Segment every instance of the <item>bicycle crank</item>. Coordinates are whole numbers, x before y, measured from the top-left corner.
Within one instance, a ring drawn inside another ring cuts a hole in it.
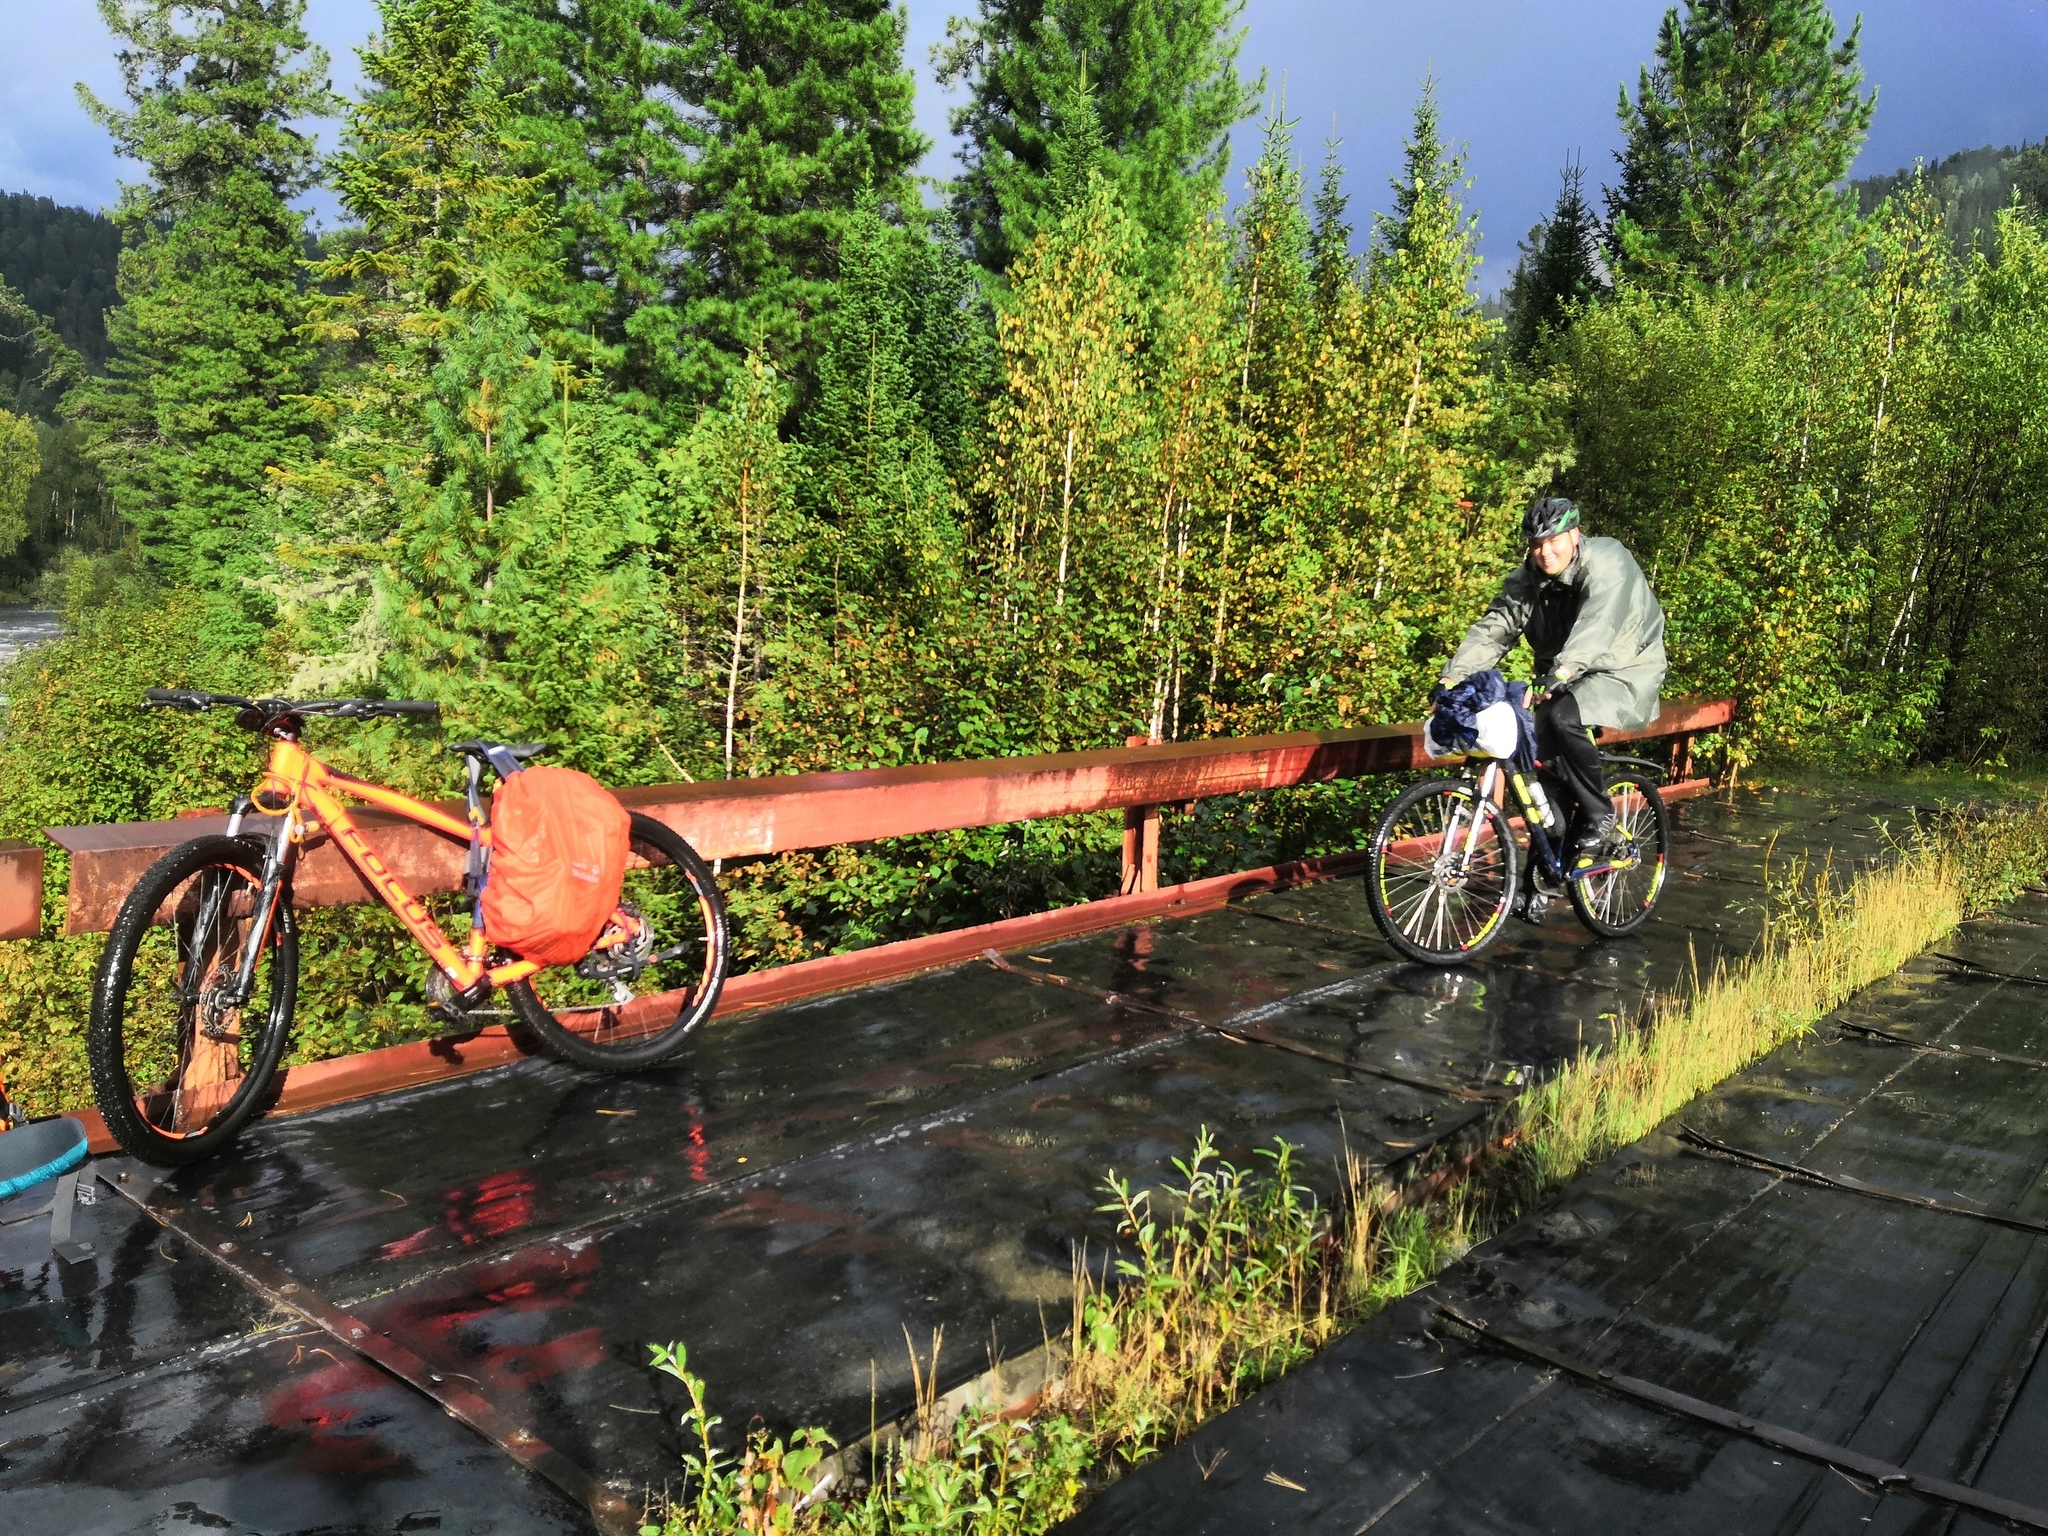
[[[436,966],[429,973],[425,984],[426,1010],[430,1016],[458,1031],[473,1033],[484,1026],[474,1017],[480,1010],[479,1005],[488,1000],[493,990],[487,980],[481,980],[465,991],[457,992],[447,973]]]

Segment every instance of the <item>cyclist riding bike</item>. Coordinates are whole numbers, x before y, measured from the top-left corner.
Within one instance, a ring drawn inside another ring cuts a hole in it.
[[[1585,536],[1578,506],[1560,497],[1534,499],[1522,521],[1528,556],[1507,578],[1486,613],[1472,626],[1441,676],[1446,689],[1495,664],[1524,636],[1535,656],[1536,677],[1529,694],[1545,781],[1560,807],[1573,807],[1576,834],[1568,864],[1572,869],[1587,869],[1610,848],[1616,822],[1592,728],[1637,729],[1655,718],[1666,670],[1663,611],[1633,556],[1618,539]]]

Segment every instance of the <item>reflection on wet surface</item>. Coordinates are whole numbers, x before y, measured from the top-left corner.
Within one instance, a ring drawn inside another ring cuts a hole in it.
[[[2048,1377],[2037,1369],[2048,1328],[2048,1239],[1955,1213],[1920,1209],[1792,1179],[1686,1147],[1674,1133],[1682,1123],[1733,1146],[1917,1195],[2039,1221],[2048,1217],[2048,1073],[2015,1062],[1915,1051],[1831,1027],[1859,1022],[1911,1039],[2040,1059],[2048,1032],[2038,980],[2048,977],[2048,900],[2029,895],[2010,911],[1969,925],[1946,949],[1981,970],[1924,957],[1853,999],[1817,1032],[1725,1083],[1403,1304],[1108,1493],[1068,1529],[1082,1533],[1706,1531],[1990,1531],[1979,1517],[1863,1482],[1720,1429],[1667,1415],[1458,1338],[1434,1314],[1435,1299],[1565,1354],[1902,1467],[2035,1507],[2048,1507]]]
[[[676,1473],[675,1384],[644,1369],[648,1342],[683,1339],[728,1425],[818,1423],[849,1437],[909,1406],[904,1328],[1023,1352],[1059,1325],[1075,1242],[1104,1247],[1099,1184],[1111,1168],[1142,1182],[1161,1175],[1206,1124],[1234,1157],[1284,1135],[1326,1183],[1342,1144],[1394,1166],[1475,1129],[1489,1108],[1382,1076],[1483,1085],[1556,1065],[1608,1039],[1649,991],[1667,991],[1754,941],[1765,860],[1791,848],[1874,854],[1870,816],[1897,803],[1787,792],[1682,807],[1678,865],[1658,921],[1631,939],[1597,943],[1566,915],[1515,931],[1482,965],[1444,972],[1403,964],[1376,937],[1355,879],[1259,898],[1251,908],[1113,931],[1008,960],[1217,1024],[1251,1025],[1309,1055],[1225,1040],[1151,1008],[1116,1006],[979,965],[716,1024],[674,1065],[630,1078],[599,1078],[542,1061],[260,1125],[237,1152],[169,1179],[157,1198],[184,1202],[591,1470],[625,1488],[658,1486]],[[425,1529],[576,1530],[580,1513],[430,1404],[252,1294],[119,1201],[102,1200],[78,1217],[100,1260],[59,1271],[29,1225],[0,1229],[0,1519],[19,1530],[128,1531],[179,1520],[234,1532]],[[949,1349],[943,1371],[957,1381],[987,1365],[981,1344]],[[1951,1004],[1971,983],[1920,981],[1928,1006]],[[1655,1189],[1703,1176],[1742,1186],[1749,1173],[1691,1168]],[[1668,1238],[1645,1236],[1636,1264],[1668,1262]]]

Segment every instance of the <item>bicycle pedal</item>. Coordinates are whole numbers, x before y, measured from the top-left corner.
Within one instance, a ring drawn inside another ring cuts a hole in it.
[[[446,973],[437,967],[429,973],[425,984],[426,1010],[429,1016],[449,1026],[449,1034],[475,1034],[485,1026],[470,1016],[473,1010],[487,1000],[492,990],[488,981],[481,981],[466,991],[458,993]]]

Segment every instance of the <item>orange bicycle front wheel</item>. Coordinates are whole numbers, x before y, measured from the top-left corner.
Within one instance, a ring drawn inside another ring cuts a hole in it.
[[[613,951],[595,951],[573,966],[554,967],[504,989],[515,1014],[552,1055],[602,1071],[630,1071],[652,1066],[672,1056],[715,1009],[730,962],[727,914],[711,870],[680,835],[650,816],[632,815],[630,863],[620,904],[641,926],[634,943]]]
[[[202,1159],[224,1148],[263,1107],[289,1035],[296,998],[298,946],[289,888],[282,889],[265,932],[253,935],[264,871],[264,853],[242,840],[214,835],[173,848],[144,874],[119,910],[96,975],[86,1046],[95,1094],[106,1127],[129,1154],[159,1166],[182,1166]],[[256,962],[245,992],[238,973],[253,941]]]

